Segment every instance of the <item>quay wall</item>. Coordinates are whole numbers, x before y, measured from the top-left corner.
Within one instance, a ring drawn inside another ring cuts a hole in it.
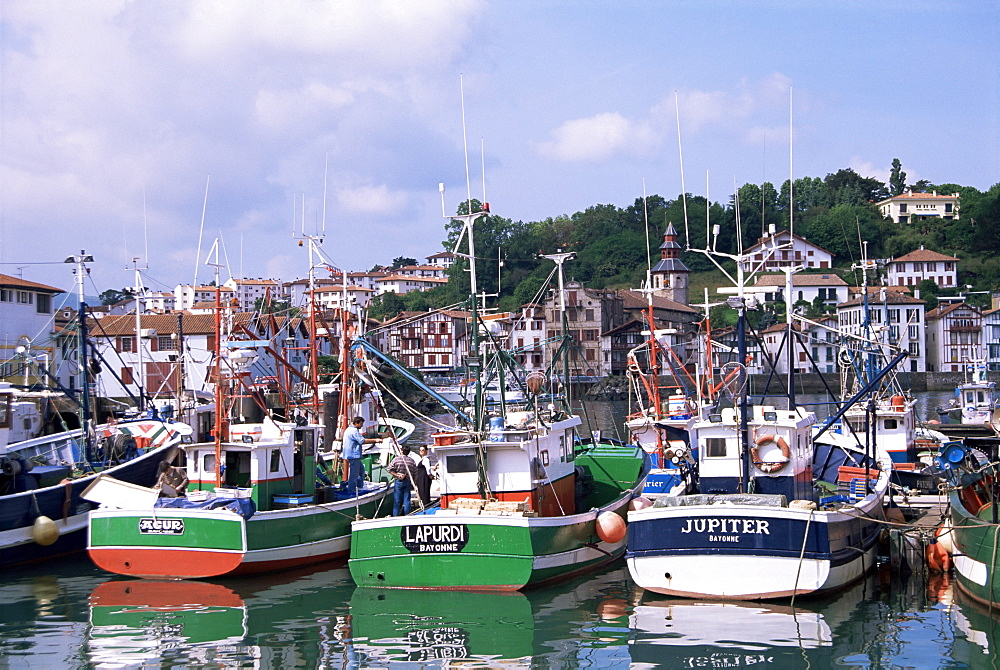
[[[946,391],[953,392],[957,386],[968,379],[963,372],[930,372],[920,373],[906,372],[905,381],[913,392],[934,391]],[[590,398],[614,400],[627,398],[628,389],[626,379],[621,376],[607,376],[589,384],[574,385],[574,394],[584,393]],[[835,393],[839,392],[839,380],[837,374],[800,373],[795,376],[797,391],[807,393],[825,393],[827,386]],[[752,392],[761,393],[768,382],[769,374],[752,375],[750,380]],[[784,387],[787,377],[783,374],[770,376],[771,391],[777,392]],[[987,372],[987,379],[1000,383],[1000,371]]]
[[[917,373],[909,372],[904,374],[911,390],[915,392],[930,391],[953,391],[960,384],[968,380],[967,376],[961,372],[931,372]],[[797,387],[800,391],[810,393],[820,393],[826,391],[822,381],[824,377],[828,386],[836,392],[839,388],[839,380],[836,374],[821,375],[816,373],[800,373],[795,376]],[[760,389],[767,383],[768,375],[751,375],[754,390]],[[1000,372],[987,372],[987,380],[1000,383]],[[774,379],[771,387],[776,389]],[[782,383],[786,380],[782,374]]]

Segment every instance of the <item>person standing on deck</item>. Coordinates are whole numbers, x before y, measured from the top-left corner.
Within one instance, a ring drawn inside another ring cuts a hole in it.
[[[357,491],[364,486],[364,473],[361,460],[363,445],[377,443],[378,439],[370,438],[364,438],[361,429],[364,424],[364,419],[356,416],[352,421],[352,425],[345,429],[342,440],[342,457],[347,463],[347,477],[344,483],[345,489]]]
[[[414,485],[422,505],[426,508],[430,503],[430,496],[431,474],[432,468],[427,445],[421,445],[418,450],[418,455],[414,477]]]
[[[394,478],[393,516],[409,515],[411,509],[411,495],[414,470],[417,466],[409,455],[410,451],[409,446],[404,444],[400,448],[401,453],[394,458],[387,470]]]

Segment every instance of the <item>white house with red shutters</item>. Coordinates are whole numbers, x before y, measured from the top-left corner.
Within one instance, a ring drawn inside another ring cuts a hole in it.
[[[914,193],[908,192],[879,201],[876,205],[884,217],[890,218],[894,222],[905,223],[932,218],[940,218],[948,220],[959,218],[959,209],[960,201],[959,194],[939,195],[935,190],[930,193]]]
[[[833,254],[801,237],[784,229],[771,236],[759,238],[757,243],[744,251],[746,260],[743,264],[744,272],[777,271],[787,267],[799,266],[805,268],[827,269],[832,267]]]
[[[887,281],[890,286],[900,286],[915,287],[925,280],[930,280],[942,288],[953,288],[958,286],[957,273],[958,258],[925,249],[922,244],[919,249],[892,260],[887,264]]]
[[[983,313],[975,307],[963,302],[944,304],[926,314],[928,359],[928,372],[961,372],[971,363],[984,360],[982,331],[983,323]]]

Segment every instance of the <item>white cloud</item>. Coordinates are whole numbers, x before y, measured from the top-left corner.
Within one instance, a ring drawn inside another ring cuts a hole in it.
[[[342,188],[337,191],[336,196],[337,201],[349,212],[373,214],[387,214],[400,211],[406,206],[408,198],[404,192],[393,192],[383,183],[377,186],[368,185]]]
[[[651,142],[656,143],[659,138],[647,123],[634,121],[627,119],[617,112],[597,114],[593,117],[568,121],[552,131],[553,139],[547,142],[539,143],[536,148],[541,155],[557,160],[570,162],[583,161],[601,161],[622,153],[629,153],[647,151]]]
[[[566,121],[551,131],[551,140],[534,144],[535,151],[545,157],[566,162],[598,162],[622,156],[645,156],[659,151],[664,140],[675,135],[679,119],[682,137],[701,133],[725,131],[733,134],[742,142],[753,145],[787,140],[787,127],[756,125],[747,131],[747,120],[761,115],[769,118],[787,107],[787,97],[790,80],[779,72],[754,82],[739,80],[732,91],[685,90],[661,97],[644,118],[630,118],[619,112],[603,112],[590,117]]]
[[[875,165],[869,161],[864,160],[858,156],[854,156],[849,160],[848,167],[861,176],[868,178],[875,178],[884,183],[888,184],[891,170],[890,166],[880,167]]]

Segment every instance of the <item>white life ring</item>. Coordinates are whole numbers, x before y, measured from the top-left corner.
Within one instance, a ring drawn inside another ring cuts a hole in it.
[[[783,437],[772,434],[760,435],[755,441],[755,445],[751,449],[751,455],[754,465],[759,469],[766,474],[773,474],[782,470],[790,461],[790,450],[787,442]],[[763,446],[772,442],[777,445],[782,454],[782,460],[765,462],[760,460],[759,455],[759,447]]]

